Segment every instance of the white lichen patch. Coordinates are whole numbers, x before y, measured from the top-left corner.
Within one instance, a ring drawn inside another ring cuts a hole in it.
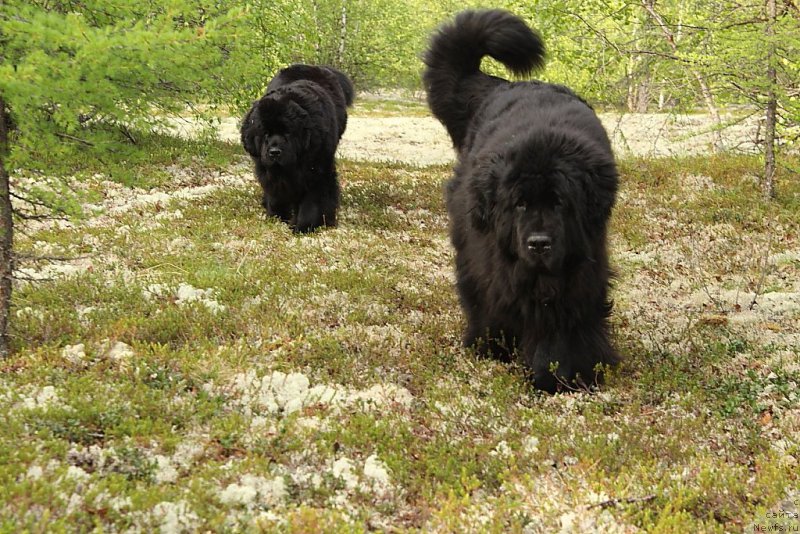
[[[135,352],[131,346],[123,342],[118,341],[109,347],[110,342],[102,343],[100,352],[103,356],[119,366],[121,368],[125,368],[135,356]]]
[[[800,292],[766,292],[759,294],[737,290],[731,290],[716,288],[707,288],[696,292],[691,297],[691,303],[699,307],[704,307],[743,312],[752,311],[763,318],[773,318],[781,316],[800,316]]]
[[[285,499],[287,492],[284,479],[280,476],[270,479],[245,473],[239,480],[226,486],[219,494],[219,501],[230,506],[242,506],[248,508],[259,506],[275,507],[280,505]]]
[[[62,357],[66,360],[74,365],[81,365],[85,364],[86,357],[85,346],[82,342],[75,345],[67,345],[62,350]]]
[[[46,316],[43,309],[27,306],[16,310],[15,314],[17,318],[22,318],[31,317],[39,321],[44,321]]]
[[[138,188],[129,188],[115,182],[102,179],[97,185],[103,190],[104,198],[101,203],[90,206],[90,211],[97,215],[85,222],[88,227],[105,226],[111,224],[112,220],[133,211],[151,210],[160,213],[167,213],[171,214],[164,217],[168,220],[182,218],[182,214],[179,208],[172,211],[165,211],[171,206],[182,201],[189,201],[204,197],[226,186],[233,186],[240,187],[250,180],[246,172],[238,172],[204,176],[204,181],[209,182],[202,185],[189,186],[168,190],[155,189],[148,191]],[[166,169],[178,179],[192,179],[185,175],[189,170],[176,167]]]
[[[172,464],[186,470],[193,466],[198,459],[206,452],[206,446],[205,442],[206,436],[199,436],[189,435],[185,440],[178,444],[171,458]]]
[[[188,305],[195,302],[202,304],[214,313],[222,312],[227,308],[215,299],[216,290],[212,288],[202,289],[196,288],[190,284],[181,282],[177,287],[171,287],[164,284],[149,284],[143,290],[143,295],[146,300],[153,301],[161,299],[169,299],[177,305],[182,306]]]
[[[84,499],[82,493],[75,492],[69,495],[69,496],[66,500],[67,502],[65,510],[65,515],[71,515],[78,511],[84,504]]]
[[[91,316],[99,309],[94,306],[88,306],[78,305],[75,309],[79,319],[84,325],[90,324]]]
[[[160,484],[169,483],[174,483],[178,480],[179,473],[171,459],[162,455],[155,455],[153,458],[155,462],[155,470],[153,476],[155,482]]]
[[[396,491],[391,479],[388,467],[376,454],[372,454],[361,463],[343,456],[332,462],[329,469],[330,475],[342,484],[344,493],[338,492],[333,498],[333,502],[341,505],[347,502],[347,495],[357,491],[383,498],[387,498]]]
[[[413,397],[407,389],[393,384],[376,384],[363,390],[352,389],[339,385],[329,385],[323,384],[311,386],[309,379],[302,373],[284,373],[276,370],[260,378],[253,370],[235,376],[227,390],[233,404],[241,408],[245,415],[272,414],[288,415],[310,406],[321,408],[337,408],[356,404],[369,408],[379,408],[395,405],[407,407],[412,403]]]
[[[35,281],[46,281],[67,278],[81,274],[92,270],[95,266],[95,261],[91,258],[77,258],[79,259],[52,263],[39,268],[23,267],[15,269],[15,277],[22,282]]]
[[[358,477],[355,472],[355,466],[352,460],[345,457],[342,457],[333,462],[330,473],[336,478],[340,479],[348,490],[354,489],[358,484]]]
[[[514,452],[513,450],[505,440],[501,440],[503,441],[498,442],[494,449],[488,453],[492,456],[503,458],[507,458],[513,456]]]
[[[393,384],[376,384],[364,390],[360,390],[352,391],[345,399],[344,404],[361,403],[368,406],[376,407],[376,408],[395,404],[404,407],[410,406],[413,401],[413,397],[407,389]]]
[[[40,388],[29,388],[29,390],[20,394],[20,400],[15,406],[16,409],[25,409],[29,410],[38,409],[48,409],[56,407],[63,408],[67,407],[59,396],[55,387],[51,385],[47,385]]]
[[[65,476],[68,479],[79,481],[83,481],[89,478],[90,475],[83,469],[81,467],[70,465],[67,469]]]
[[[180,534],[186,532],[192,532],[196,530],[200,524],[200,519],[187,502],[182,500],[175,502],[164,501],[155,505],[152,511],[152,516],[157,524],[161,534]]]
[[[26,473],[26,478],[30,480],[35,481],[41,479],[44,474],[44,470],[40,465],[34,464],[29,467]]]
[[[608,510],[602,510],[596,513],[593,509],[588,511],[584,510],[566,512],[559,517],[559,528],[558,532],[561,534],[571,534],[577,532],[602,532],[612,534],[626,534],[640,531],[635,526],[620,523]]]
[[[391,479],[387,466],[379,459],[377,455],[373,454],[368,457],[364,464],[363,473],[366,480],[375,488],[381,492],[386,492],[392,488]]]
[[[534,454],[538,452],[539,448],[539,439],[535,436],[526,436],[523,440],[523,449],[526,453],[530,454]]]
[[[769,257],[769,263],[775,265],[781,266],[782,265],[789,265],[798,264],[800,267],[800,249],[795,249],[774,254]]]

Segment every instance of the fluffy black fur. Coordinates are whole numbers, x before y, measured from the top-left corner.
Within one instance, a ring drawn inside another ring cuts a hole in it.
[[[593,384],[601,379],[597,364],[615,364],[619,357],[609,340],[608,318],[612,307],[608,295],[610,273],[606,245],[607,224],[615,201],[618,175],[608,136],[592,108],[566,87],[539,82],[512,82],[480,72],[480,59],[488,54],[517,74],[526,74],[543,64],[544,46],[539,36],[517,17],[502,10],[464,11],[434,35],[424,59],[427,66],[423,78],[432,112],[445,125],[459,154],[453,178],[445,187],[451,239],[456,252],[457,290],[468,322],[463,342],[482,353],[508,360],[517,355],[529,369],[537,387],[547,391]]]
[[[263,190],[262,204],[270,216],[275,216],[287,223],[297,232],[309,232],[320,226],[335,226],[340,193],[334,158],[336,149],[346,127],[348,106],[352,104],[354,96],[353,86],[346,75],[334,68],[297,64],[283,69],[271,80],[263,97],[254,103],[241,122],[241,142],[254,161],[256,176]]]

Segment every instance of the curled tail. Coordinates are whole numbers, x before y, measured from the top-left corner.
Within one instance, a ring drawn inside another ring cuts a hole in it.
[[[345,103],[349,108],[353,103],[355,94],[353,85],[350,79],[342,72],[332,67],[327,67],[336,77],[342,90],[345,99]]]
[[[524,75],[543,65],[545,50],[542,40],[522,19],[506,11],[500,10],[467,10],[458,14],[453,23],[443,25],[432,38],[430,46],[424,57],[426,68],[423,74],[423,81],[427,92],[429,105],[434,115],[445,125],[456,147],[461,147],[470,118],[488,92],[504,81],[487,75],[480,71],[481,59],[487,55],[499,61],[515,74]]]

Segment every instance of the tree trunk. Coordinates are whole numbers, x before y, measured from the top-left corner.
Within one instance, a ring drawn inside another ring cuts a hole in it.
[[[346,3],[343,3],[341,8],[339,44],[338,42],[336,67],[342,68],[344,65],[344,60],[347,37],[347,7]]]
[[[777,106],[777,97],[776,93],[777,77],[775,62],[774,24],[776,19],[776,0],[766,0],[767,24],[766,28],[767,40],[767,80],[768,84],[765,123],[765,173],[763,185],[764,195],[768,198],[774,198],[776,193],[775,188],[775,182],[776,160],[775,149]]]
[[[637,65],[641,58],[639,54],[632,54],[628,57],[627,66],[627,71],[626,75],[627,83],[627,93],[626,104],[628,112],[634,112],[636,100],[635,90],[635,74],[637,71]],[[633,32],[633,40],[636,41],[638,39],[639,25],[634,25]]]
[[[649,73],[644,79],[639,82],[637,90],[637,97],[635,109],[637,113],[647,113],[650,100],[651,90],[651,81]]]
[[[700,88],[703,99],[715,125],[714,136],[714,150],[718,152],[722,150],[723,146],[721,132],[722,122],[720,114],[715,102],[711,89],[702,73],[695,69],[689,68],[690,72],[697,81]],[[679,53],[676,37],[662,16],[656,11],[654,0],[640,0],[643,6],[659,27],[664,35],[669,45],[675,54]]]
[[[6,166],[6,159],[9,152],[9,139],[10,122],[4,99],[0,95],[0,358],[7,357],[10,352],[8,329],[11,301],[13,270],[14,266],[13,245],[13,222],[9,178]]]

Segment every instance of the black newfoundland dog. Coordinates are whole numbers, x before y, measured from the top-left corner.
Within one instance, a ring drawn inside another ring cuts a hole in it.
[[[602,379],[601,368],[620,359],[609,341],[608,322],[611,306],[608,295],[610,273],[606,247],[607,224],[615,199],[618,175],[607,134],[591,107],[566,87],[540,82],[512,82],[480,72],[481,58],[489,55],[517,74],[526,74],[543,64],[544,46],[539,36],[517,17],[501,10],[464,11],[434,35],[425,57],[424,81],[431,111],[445,126],[459,154],[454,174],[446,189],[451,239],[456,252],[457,289],[468,322],[463,342],[483,353],[509,361],[515,355],[531,371],[535,387],[548,391],[590,386]]]
[[[309,232],[322,225],[335,226],[340,194],[335,165],[335,151],[346,127],[348,106],[352,105],[354,94],[353,86],[345,74],[333,68],[298,64],[283,69],[271,80],[263,97],[254,103],[241,122],[241,142],[254,161],[256,175],[263,190],[262,204],[269,216],[275,216],[287,223],[297,232]]]

